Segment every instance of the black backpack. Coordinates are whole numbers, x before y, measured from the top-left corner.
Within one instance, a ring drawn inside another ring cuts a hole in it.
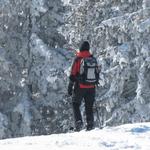
[[[99,71],[97,61],[95,57],[91,56],[90,57],[84,58],[81,59],[80,67],[79,78],[79,83],[81,83],[87,85],[94,85],[98,83],[99,77]]]

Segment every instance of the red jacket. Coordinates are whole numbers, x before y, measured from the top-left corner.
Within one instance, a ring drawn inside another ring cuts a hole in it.
[[[70,80],[73,82],[77,81],[76,80],[76,78],[80,71],[80,65],[82,58],[90,57],[91,55],[89,51],[80,51],[82,52],[78,52],[76,55],[76,57],[72,65],[71,69]],[[95,86],[93,85],[89,85],[79,84],[80,88],[95,88]]]

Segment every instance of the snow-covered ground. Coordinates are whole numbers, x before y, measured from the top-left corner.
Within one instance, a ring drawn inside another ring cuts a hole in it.
[[[83,131],[73,133],[61,134],[55,134],[47,136],[42,136],[28,137],[18,138],[12,139],[0,140],[0,150],[149,150],[150,148],[150,123],[138,123],[136,124],[128,124],[116,127],[107,127],[101,130],[97,129],[90,131],[87,132],[83,130]]]

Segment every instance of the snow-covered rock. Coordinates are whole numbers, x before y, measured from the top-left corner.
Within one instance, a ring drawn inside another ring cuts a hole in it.
[[[150,93],[150,51],[150,13],[149,0],[83,0],[59,0],[55,1],[51,0],[25,1],[23,0],[11,2],[11,0],[1,0],[0,3],[0,86],[0,120],[2,120],[1,127],[1,138],[22,136],[27,135],[46,134],[66,132],[73,123],[72,108],[71,110],[70,99],[66,96],[67,90],[68,76],[71,62],[74,56],[74,49],[77,50],[82,40],[88,40],[91,45],[91,51],[98,59],[98,63],[103,67],[100,75],[100,86],[97,88],[96,103],[100,118],[100,122],[95,112],[95,121],[97,128],[100,124],[103,126],[146,121],[150,121]],[[82,109],[82,114],[84,114],[84,109]]]
[[[146,1],[142,0],[119,1],[106,0],[102,1],[79,1],[83,4],[79,5],[72,3],[72,15],[68,18],[69,22],[64,26],[63,33],[69,41],[74,47],[78,47],[78,43],[83,40],[89,40],[91,44],[91,49],[94,54],[99,58],[99,62],[102,66],[101,78],[100,83],[102,83],[102,87],[99,87],[97,96],[97,100],[100,106],[99,110],[102,114],[104,119],[105,125],[112,125],[129,122],[133,122],[148,121],[150,114],[148,110],[150,106],[149,99],[149,87],[150,83],[149,76],[149,58],[150,54],[149,52],[150,46],[149,42],[150,38],[150,29],[149,24],[150,15],[149,0]],[[104,105],[105,111],[101,110]]]

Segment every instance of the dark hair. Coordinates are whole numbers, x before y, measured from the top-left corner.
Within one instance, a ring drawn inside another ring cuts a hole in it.
[[[82,51],[89,51],[90,47],[90,45],[88,41],[84,41],[81,45],[79,50]]]

